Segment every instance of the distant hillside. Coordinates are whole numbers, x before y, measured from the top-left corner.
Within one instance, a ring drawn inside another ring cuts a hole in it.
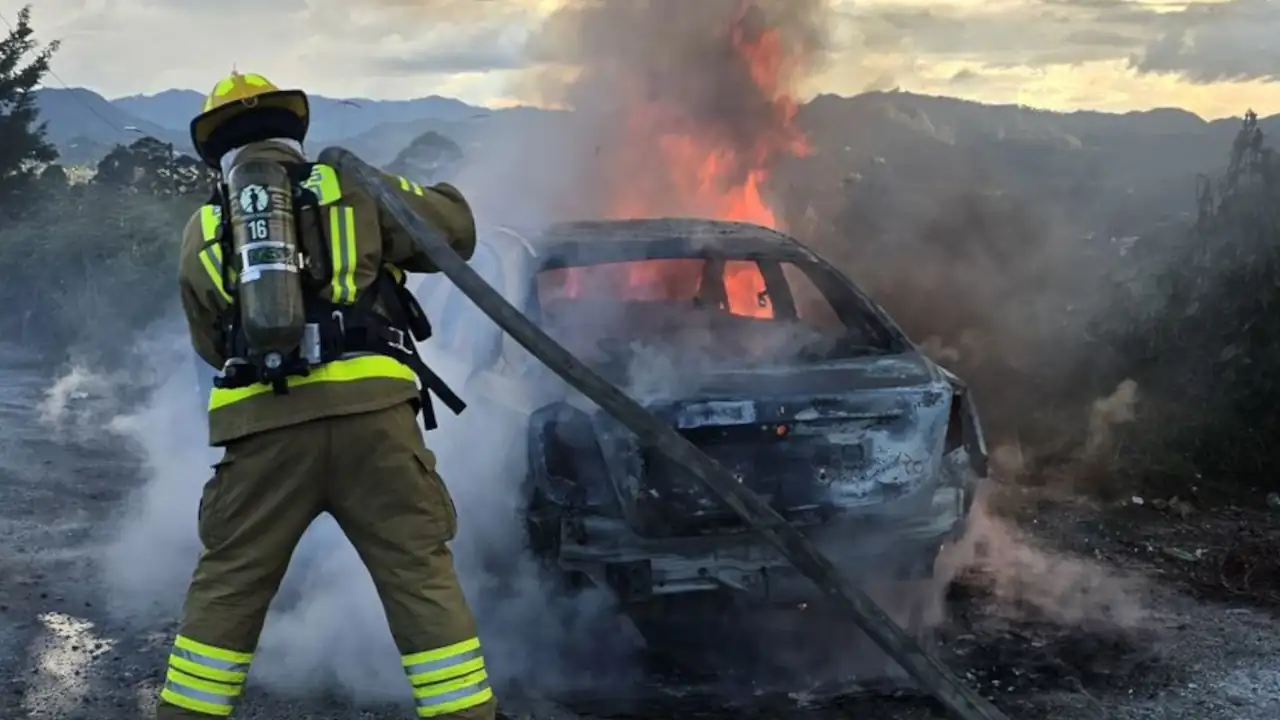
[[[913,192],[923,195],[953,193],[957,187],[1054,199],[1055,206],[1087,210],[1125,198],[1125,206],[1150,210],[1180,206],[1192,200],[1195,174],[1219,171],[1240,123],[1238,119],[1208,121],[1180,109],[1166,109],[1118,114],[1097,112],[1058,113],[1011,105],[987,105],[954,99],[899,92],[875,92],[851,98],[821,95],[801,108],[797,121],[808,130],[816,151],[813,157],[796,163],[808,187],[830,187],[867,180],[874,167],[878,182],[908,178]],[[1262,121],[1264,132],[1280,133],[1279,116]]]
[[[144,135],[150,135],[185,148],[187,143],[182,134],[130,113],[89,90],[77,88],[73,89],[45,89],[38,92],[38,101],[42,119],[47,123],[48,137],[58,148],[64,164],[79,164],[93,162],[103,156],[116,144],[127,144]]]
[[[92,162],[105,155],[114,144],[136,139],[140,132],[173,143],[180,152],[191,152],[188,136],[190,119],[198,113],[203,102],[203,94],[189,90],[169,90],[150,96],[138,95],[111,100],[84,88],[64,89],[50,88],[39,91],[37,96],[43,119],[48,123],[50,138],[59,148],[68,164]],[[469,105],[458,100],[436,96],[404,101],[383,101],[363,99],[336,99],[312,95],[310,99],[312,106],[312,140],[321,145],[372,131],[380,126],[409,122],[462,122],[488,114],[487,109]]]
[[[373,100],[362,98],[331,98],[320,95],[309,95],[313,117],[312,134],[317,140],[347,137],[366,132],[382,124],[421,120],[460,121],[488,111],[483,108],[475,107],[454,99],[436,96],[400,101]],[[154,95],[137,95],[111,100],[112,104],[127,112],[161,126],[185,132],[192,118],[201,110],[204,94],[190,90],[168,90]]]
[[[964,188],[985,193],[1006,193],[1048,200],[1063,212],[1121,217],[1173,212],[1192,200],[1195,174],[1219,170],[1240,122],[1235,119],[1208,121],[1178,108],[1116,114],[1090,111],[1059,113],[1012,105],[994,105],[894,91],[867,93],[853,97],[821,95],[802,106],[796,120],[808,134],[815,153],[779,169],[776,192],[786,196],[788,207],[805,207],[820,202],[844,203],[848,195],[866,194],[870,185],[895,186],[927,202]],[[312,149],[339,142],[375,164],[390,164],[409,144],[426,133],[436,133],[455,143],[473,164],[516,163],[535,175],[527,181],[543,185],[536,175],[559,162],[553,149],[572,147],[577,142],[563,112],[524,108],[489,110],[439,96],[403,101],[344,100],[315,96],[313,101]],[[179,151],[190,152],[186,125],[199,108],[202,94],[185,89],[109,101],[88,90],[43,90],[38,97],[51,137],[70,164],[97,160],[116,142],[129,142],[141,132],[175,144]],[[1265,134],[1280,135],[1280,115],[1260,121]],[[534,160],[539,147],[553,155]]]
[[[564,130],[564,123],[560,122],[565,115],[565,111],[553,111],[530,108],[513,108],[487,111],[457,121],[432,119],[383,124],[367,131],[344,139],[343,144],[367,160],[377,164],[389,163],[415,139],[428,132],[438,133],[458,144],[466,155],[476,157],[482,146],[501,140],[529,143],[537,142],[536,138],[555,137]]]

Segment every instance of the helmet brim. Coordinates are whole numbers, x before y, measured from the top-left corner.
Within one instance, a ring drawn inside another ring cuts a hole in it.
[[[267,109],[287,111],[298,120],[300,131],[296,140],[302,141],[309,127],[309,102],[305,92],[298,90],[277,90],[258,94],[246,100],[232,101],[214,108],[195,117],[190,126],[192,143],[198,155],[212,167],[217,168],[221,157],[229,148],[216,148],[210,141],[221,127],[231,120],[253,112]]]

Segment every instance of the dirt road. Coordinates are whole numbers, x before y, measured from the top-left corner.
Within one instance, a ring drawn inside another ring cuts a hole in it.
[[[1241,559],[1218,552],[1247,523],[1255,543],[1280,539],[1274,519],[1219,515],[1185,518],[1147,507],[1102,509],[1056,501],[1023,513],[1024,526],[1037,540],[1106,567],[1145,578],[1139,620],[1121,624],[1050,616],[1038,611],[1033,592],[1012,600],[1006,581],[969,574],[953,590],[954,615],[941,635],[943,656],[1014,718],[1268,720],[1280,717],[1280,625],[1261,570],[1240,571]],[[37,407],[50,380],[20,351],[0,347],[0,679],[0,718],[130,720],[150,716],[172,628],[126,629],[107,615],[95,568],[105,524],[141,477],[138,461],[114,438],[55,440],[39,422]],[[616,717],[827,719],[873,717],[887,720],[942,717],[929,703],[913,697],[845,698],[799,708],[796,697],[760,696],[734,703],[674,695],[621,708],[618,703],[582,703],[572,710],[550,703],[520,703],[509,708],[510,715],[538,720]],[[411,718],[408,707],[354,708],[340,698],[274,699],[251,689],[239,718]],[[1023,579],[1057,574],[1055,567],[1024,568]],[[1234,590],[1211,593],[1216,582]],[[1088,595],[1092,588],[1070,589]]]

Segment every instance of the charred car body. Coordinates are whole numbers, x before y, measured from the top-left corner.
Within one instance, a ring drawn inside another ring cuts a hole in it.
[[[568,222],[532,234],[507,229],[486,233],[472,263],[500,293],[587,364],[619,386],[713,457],[851,573],[911,579],[929,575],[940,546],[963,531],[977,480],[986,473],[986,451],[978,418],[963,382],[922,355],[883,310],[822,258],[781,233],[748,224],[687,219]],[[818,592],[696,480],[640,444],[630,432],[561,382],[483,319],[458,322],[455,317],[479,313],[446,279],[421,290],[431,317],[448,318],[451,330],[433,340],[465,367],[462,393],[494,431],[513,433],[512,466],[522,468],[524,515],[530,546],[568,579],[610,588],[624,603],[642,603],[656,598],[725,592],[769,604],[803,602]]]

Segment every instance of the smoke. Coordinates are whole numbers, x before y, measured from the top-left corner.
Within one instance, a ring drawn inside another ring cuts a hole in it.
[[[1138,401],[1138,384],[1131,379],[1126,379],[1119,384],[1113,393],[1094,402],[1091,408],[1084,451],[1086,457],[1097,456],[1114,444],[1114,427],[1135,421],[1135,407]]]
[[[493,450],[521,447],[524,428],[501,425],[501,417],[487,413],[483,404],[474,404],[461,419],[441,413],[441,428],[427,436],[460,513],[460,530],[452,548],[466,593],[479,619],[493,679],[502,688],[518,680],[542,692],[577,688],[583,677],[600,684],[625,682],[636,645],[605,595],[589,592],[569,597],[525,551],[519,507],[522,465],[510,462],[519,453],[503,454]],[[137,443],[145,458],[146,483],[132,498],[100,563],[114,613],[123,620],[146,628],[177,615],[199,550],[194,521],[202,486],[220,453],[207,447],[205,415],[185,337],[169,331],[162,336],[177,350],[156,364],[161,380],[142,410],[114,418],[108,430]],[[301,694],[324,687],[361,700],[400,699],[407,692],[397,653],[369,575],[331,517],[317,521],[301,541],[267,621],[254,671],[255,682],[279,691]],[[422,350],[439,367],[448,367],[427,344]],[[437,328],[448,333],[448,321]]]
[[[635,649],[605,594],[592,592],[570,597],[526,551],[521,511],[524,429],[488,408],[482,400],[471,396],[472,405],[457,419],[440,407],[440,428],[426,435],[460,514],[459,536],[452,545],[455,561],[471,606],[478,617],[492,677],[500,688],[512,689],[517,683],[545,692],[579,689],[583,676],[606,685],[627,680],[628,661]],[[262,642],[260,681],[269,687],[299,693],[314,690],[317,677],[359,699],[384,699],[404,696],[404,678],[375,592],[359,559],[334,522],[326,516],[312,528],[296,556]],[[423,355],[439,369],[451,366],[426,344]],[[445,377],[459,387],[459,377]],[[447,319],[439,331],[449,332]]]
[[[545,126],[494,126],[468,153],[456,179],[483,222],[536,226],[560,219],[625,215],[757,215],[740,189],[762,189],[769,171],[808,150],[795,125],[794,88],[823,66],[830,7],[820,0],[773,0],[747,4],[733,0],[655,0],[651,2],[572,2],[551,16],[535,36],[528,54],[548,67],[528,80],[543,99],[576,110],[572,115],[541,116]],[[426,437],[461,514],[454,552],[462,582],[479,620],[493,675],[500,688],[520,683],[543,693],[630,682],[637,641],[603,593],[568,594],[525,552],[519,506],[525,429],[475,402],[460,419],[441,412],[441,428]],[[1076,257],[1052,242],[1015,261],[960,204],[925,224],[899,223],[875,247],[875,273],[867,273],[870,250],[843,251],[817,231],[813,236],[875,291],[882,290],[917,328],[935,328],[941,345],[958,348],[956,357],[976,366],[1003,355],[1029,364],[1043,359],[1058,328],[1019,301],[1059,282]],[[198,552],[194,521],[200,490],[218,454],[205,446],[205,420],[183,331],[157,329],[155,343],[172,349],[151,360],[157,383],[143,409],[117,418],[110,429],[140,446],[146,459],[146,484],[133,497],[101,564],[114,610],[124,619],[144,625],[175,616]],[[263,634],[254,680],[270,688],[295,693],[338,689],[361,700],[404,698],[406,691],[393,644],[368,574],[333,522],[325,517],[310,529],[295,555]],[[977,565],[1012,574],[1000,592],[1030,599],[1070,623],[1097,611],[1075,591],[1040,581],[1091,577],[1089,567],[1051,561],[1006,527],[982,516],[952,566]],[[458,387],[466,371],[444,371],[459,362],[431,340],[421,349]],[[687,367],[654,362],[641,382],[649,391],[678,376]],[[480,322],[468,332],[497,332],[488,320],[436,315],[436,336],[448,336],[458,323]],[[79,379],[58,385],[49,407],[64,407]],[[971,242],[979,251],[958,260],[938,248]],[[994,234],[1002,241],[1026,235],[1007,229]]]
[[[58,440],[82,437],[87,428],[94,428],[95,413],[92,406],[94,400],[112,399],[114,390],[118,385],[112,382],[112,378],[93,372],[86,365],[75,363],[48,388],[38,408],[40,422],[58,433]]]
[[[1109,349],[1091,338],[1091,328],[1111,310],[1107,274],[1117,260],[1088,237],[1095,216],[1074,216],[1053,197],[998,191],[978,192],[955,178],[922,177],[889,162],[874,174],[844,187],[816,187],[809,198],[823,224],[804,226],[801,237],[851,275],[937,361],[948,366],[972,386],[988,430],[995,440],[1049,445],[1082,443],[1086,427],[1080,416],[1098,396],[1109,393],[1121,378],[1108,379]],[[975,166],[972,185],[1001,184],[981,177]],[[944,155],[929,172],[946,177]]]
[[[930,608],[930,621],[937,622],[943,619],[942,600],[946,585],[964,572],[976,572],[986,579],[994,598],[995,612],[1003,617],[1036,619],[1066,626],[1100,627],[1129,629],[1138,627],[1148,618],[1142,599],[1146,584],[1141,579],[1124,575],[1086,558],[1050,549],[993,511],[987,493],[975,502],[968,532],[961,540],[945,548],[938,560],[932,584],[934,593]]]
[[[574,84],[554,88],[577,113],[558,129],[523,126],[513,133],[497,126],[472,146],[454,182],[463,188],[482,221],[540,225],[557,219],[610,214],[628,186],[653,197],[657,212],[707,213],[662,190],[665,164],[633,147],[634,130],[622,122],[628,114],[652,107],[642,139],[658,148],[676,133],[689,132],[722,151],[717,187],[741,186],[755,166],[772,161],[793,139],[786,128],[791,110],[773,105],[789,88],[761,88],[734,44],[774,51],[790,59],[819,53],[819,2],[768,2],[751,11],[738,2],[574,4],[556,14],[539,33],[531,54],[556,46],[559,60],[585,68]],[[441,412],[441,427],[427,437],[460,513],[459,536],[453,544],[457,568],[480,625],[493,677],[500,688],[519,682],[538,693],[604,687],[631,682],[638,640],[604,592],[567,593],[525,550],[520,502],[525,428],[492,413],[468,394],[472,404],[460,419]],[[194,527],[200,489],[219,453],[205,448],[205,422],[190,358],[168,356],[156,363],[157,386],[143,409],[117,419],[111,429],[138,444],[146,459],[147,484],[134,495],[101,564],[114,611],[123,619],[145,626],[176,615],[199,549]],[[272,689],[294,693],[336,688],[360,700],[403,698],[406,691],[390,634],[366,570],[330,518],[321,518],[303,538],[269,616],[254,669],[255,681]],[[456,361],[429,341],[423,353],[457,387],[466,372],[448,372]],[[446,337],[473,317],[433,317],[437,337]],[[781,79],[788,86],[810,68],[804,63],[784,69]],[[160,333],[178,348],[186,342],[181,332]],[[468,332],[497,332],[486,318]]]
[[[475,207],[493,221],[535,224],[552,219],[684,215],[718,217],[745,213],[733,190],[762,184],[762,172],[803,148],[803,138],[793,126],[796,87],[820,69],[825,61],[826,29],[832,12],[826,0],[738,0],[607,2],[573,0],[552,13],[532,34],[526,53],[530,65],[513,93],[543,105],[571,109],[560,115],[520,118],[519,130],[485,138],[477,147],[468,149],[469,165],[457,178],[460,186],[475,187],[478,175],[487,180]]]
[[[588,165],[593,181],[593,211],[616,215],[687,215],[725,217],[744,211],[735,205],[734,189],[749,186],[786,155],[804,151],[804,138],[793,125],[796,87],[822,66],[829,7],[824,0],[774,0],[763,2],[721,0],[693,3],[662,0],[648,3],[576,3],[556,13],[533,43],[535,57],[542,53],[581,70],[568,86],[557,86],[554,78],[543,78],[542,97],[578,110],[581,135],[593,150]]]

